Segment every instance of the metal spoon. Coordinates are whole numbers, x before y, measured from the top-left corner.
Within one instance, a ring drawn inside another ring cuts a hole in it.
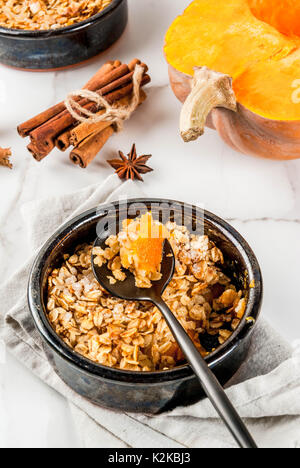
[[[127,301],[148,301],[153,303],[162,313],[173,335],[201,384],[207,396],[233,436],[241,448],[258,448],[242,420],[229,400],[224,390],[215,376],[212,372],[186,332],[169,308],[163,300],[162,295],[174,275],[175,261],[173,250],[169,242],[165,240],[163,252],[162,269],[162,279],[154,282],[150,289],[136,287],[134,275],[128,271],[126,281],[119,281],[115,284],[110,283],[109,278],[112,274],[106,265],[99,267],[94,262],[94,257],[92,254],[92,264],[94,273],[96,278],[104,289],[108,291],[111,295]],[[107,248],[106,241],[107,237],[104,239],[97,238],[94,247],[100,247],[103,249]]]

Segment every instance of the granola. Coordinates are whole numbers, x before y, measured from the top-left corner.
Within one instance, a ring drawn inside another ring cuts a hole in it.
[[[66,255],[62,264],[51,272],[48,279],[48,292],[47,311],[49,320],[57,334],[74,350],[92,361],[107,366],[134,371],[154,371],[171,369],[184,361],[184,357],[159,310],[149,303],[139,302],[128,302],[111,297],[99,284],[93,275],[91,264],[92,244],[79,245],[72,255]],[[246,308],[246,299],[243,291],[236,289],[231,280],[222,270],[223,254],[206,235],[198,236],[189,233],[186,227],[179,226],[174,223],[167,223],[166,227],[169,233],[176,261],[176,272],[164,295],[164,299],[174,314],[183,326],[203,356],[207,355],[215,348],[226,341],[238,326]],[[108,241],[108,247],[105,251],[106,259],[110,264],[112,272],[112,281],[121,280],[123,274],[120,257],[120,246],[117,236],[112,236]]]
[[[55,29],[68,26],[81,22],[102,11],[110,4],[112,0],[0,0],[0,26],[8,28],[27,30],[42,30]]]

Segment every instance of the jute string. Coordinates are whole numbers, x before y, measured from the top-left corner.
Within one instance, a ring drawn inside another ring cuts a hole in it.
[[[99,95],[98,93],[83,89],[70,93],[65,100],[65,106],[74,119],[80,122],[95,123],[103,121],[111,121],[114,126],[116,131],[122,130],[124,121],[128,120],[139,104],[140,100],[140,86],[144,73],[144,69],[141,65],[136,65],[133,76],[133,95],[130,103],[126,106],[110,105],[103,96]],[[97,104],[99,111],[101,108],[106,110],[104,113],[100,115],[95,114],[84,108],[74,99],[76,97],[85,98]]]

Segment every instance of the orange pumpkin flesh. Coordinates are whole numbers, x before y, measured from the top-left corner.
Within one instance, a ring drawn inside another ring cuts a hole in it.
[[[259,19],[271,25],[283,34],[291,37],[294,36],[300,36],[300,3],[296,0],[248,0],[248,3],[253,14]]]
[[[136,258],[138,263],[137,267],[142,270],[148,273],[155,273],[160,271],[162,259],[164,241],[168,236],[167,230],[161,225],[155,224],[150,212],[141,217],[137,239],[131,241],[130,254]],[[122,263],[124,266],[128,263],[127,259],[121,257]]]
[[[211,112],[206,122],[209,126],[218,130],[224,140],[234,148],[245,153],[276,159],[291,159],[300,157],[300,7],[298,0],[218,0],[217,4],[211,0],[195,0],[186,10],[183,15],[177,18],[168,31],[166,37],[165,54],[170,67],[171,84],[177,97],[184,102],[192,87],[191,77],[194,73],[194,67],[207,67],[212,70],[228,75],[232,78],[232,86],[237,102],[236,112],[218,107]]]
[[[296,90],[300,88],[300,49],[296,51],[279,61],[268,60],[263,62],[258,62],[252,65],[234,81],[233,87],[237,100],[245,106],[249,110],[269,119],[279,120],[294,121],[300,120],[300,103],[299,99],[300,93]]]

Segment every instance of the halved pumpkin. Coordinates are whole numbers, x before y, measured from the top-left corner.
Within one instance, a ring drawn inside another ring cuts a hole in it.
[[[185,142],[195,139],[203,133],[205,124],[217,130],[225,141],[235,149],[253,155],[276,159],[292,159],[300,157],[300,2],[296,0],[209,0],[196,0],[172,24],[166,35],[165,54],[169,65],[171,85],[176,95],[184,104],[181,119],[181,132]]]

